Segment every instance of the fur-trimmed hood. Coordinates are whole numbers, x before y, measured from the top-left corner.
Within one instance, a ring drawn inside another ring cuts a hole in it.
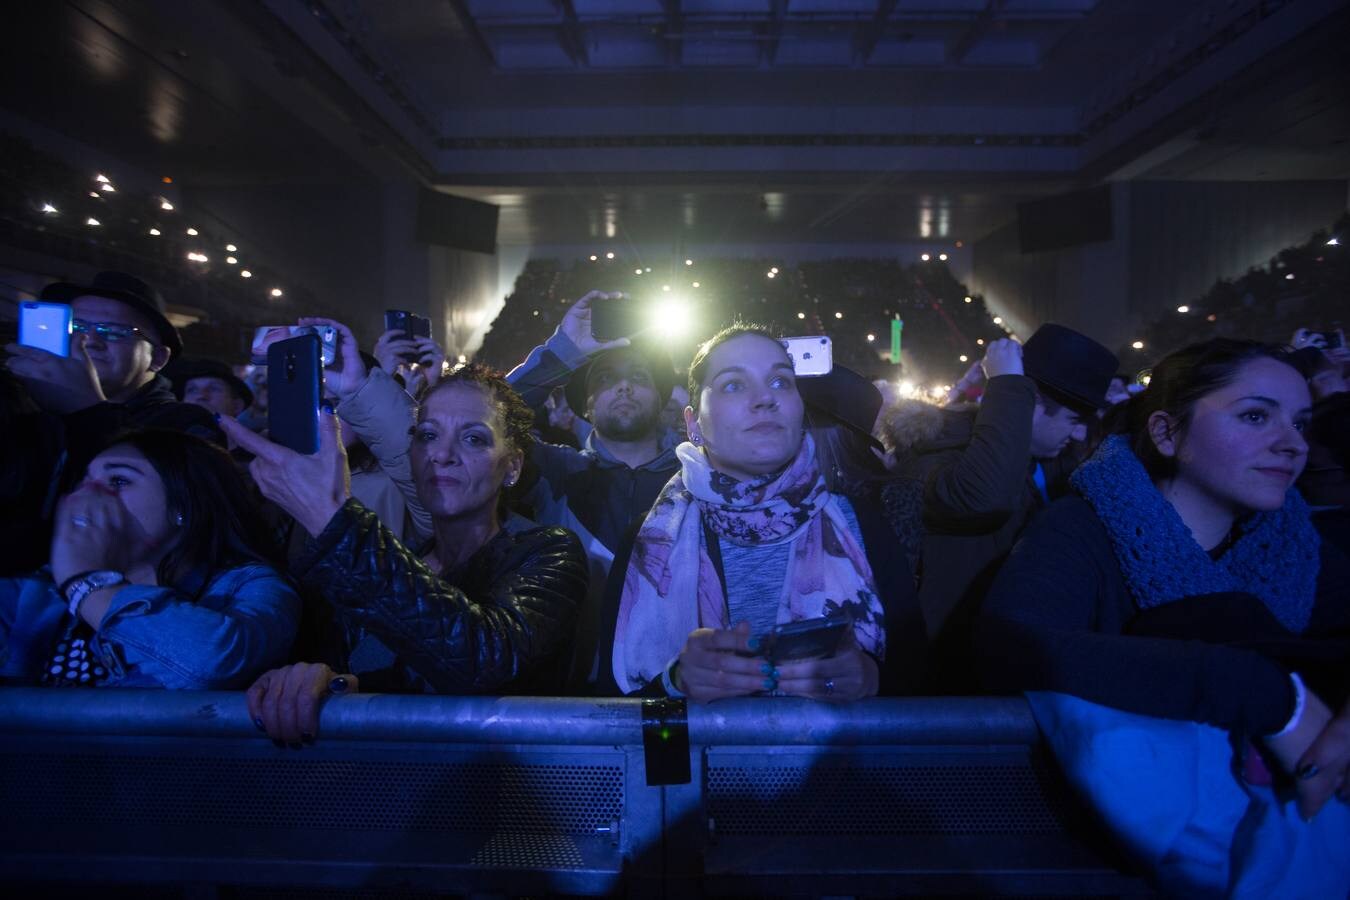
[[[887,449],[900,457],[912,452],[923,452],[955,446],[962,446],[969,441],[973,424],[973,405],[943,408],[922,400],[914,399],[902,399],[883,410],[878,427],[880,437]]]

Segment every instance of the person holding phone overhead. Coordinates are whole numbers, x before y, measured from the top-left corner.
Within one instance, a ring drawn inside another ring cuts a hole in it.
[[[698,701],[757,694],[783,694],[833,701],[853,700],[878,694],[892,638],[923,640],[913,579],[902,554],[894,552],[895,536],[873,515],[862,516],[847,496],[829,489],[807,422],[797,377],[783,344],[759,327],[735,324],[704,343],[693,357],[689,379],[690,407],[685,411],[689,440],[675,450],[682,466],[661,493],[639,530],[619,550],[605,595],[612,644],[602,649],[612,687],[623,693],[682,695]],[[769,653],[769,639],[783,643],[783,630],[791,635],[786,644],[815,644],[815,657],[791,660]],[[851,623],[838,643],[825,642],[832,619]],[[914,635],[887,635],[887,622],[909,622]],[[790,623],[810,625],[776,629]]]
[[[473,363],[445,377],[423,397],[413,430],[409,461],[419,497],[432,516],[434,536],[428,548],[411,549],[350,494],[348,468],[332,406],[321,413],[319,450],[308,456],[267,441],[226,416],[221,421],[228,434],[256,457],[249,468],[263,494],[291,514],[308,535],[302,557],[292,565],[293,574],[322,598],[333,617],[324,662],[295,664],[263,674],[248,691],[249,708],[256,725],[276,740],[298,745],[317,736],[319,706],[329,695],[363,688],[389,692],[484,693],[557,693],[577,606],[586,589],[585,555],[575,536],[559,528],[504,528],[504,492],[518,480],[534,417],[495,371]]]

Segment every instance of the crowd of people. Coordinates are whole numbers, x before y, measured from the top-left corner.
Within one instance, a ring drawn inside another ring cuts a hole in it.
[[[69,356],[11,343],[0,379],[0,512],[7,552],[0,574],[0,675],[7,684],[245,690],[254,725],[282,747],[316,742],[325,700],[354,691],[674,697],[696,702],[789,696],[842,704],[876,696],[1024,692],[1065,771],[1166,889],[1343,896],[1350,878],[1350,515],[1345,507],[1347,349],[1323,329],[1300,328],[1288,345],[1225,337],[1196,342],[1157,361],[1143,387],[1092,337],[1052,323],[1020,342],[995,329],[944,404],[891,397],[843,353],[827,373],[801,374],[776,331],[753,323],[754,304],[679,361],[659,336],[596,337],[595,308],[623,297],[597,290],[550,306],[551,335],[496,370],[480,362],[448,367],[436,341],[390,330],[366,354],[345,322],[305,317],[338,337],[324,380],[316,452],[302,454],[269,439],[266,379],[238,377],[229,360],[190,358],[154,287],[127,273],[102,272],[88,284],[49,284],[41,299],[70,305],[74,329]],[[1294,872],[1262,863],[1294,846],[1305,863]],[[532,283],[554,283],[562,270],[531,265]],[[1200,798],[1194,807],[1157,809],[1177,794]]]

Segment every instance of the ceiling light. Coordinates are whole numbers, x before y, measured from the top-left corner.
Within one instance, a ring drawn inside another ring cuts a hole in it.
[[[691,283],[693,288],[697,288],[701,287],[700,282],[696,281]]]
[[[670,285],[662,285],[662,291],[665,292],[670,292],[671,288]]]
[[[240,270],[240,276],[244,278],[252,278],[252,272],[246,269]]]
[[[639,275],[639,276],[643,274],[643,269],[639,268],[634,269],[635,275]]]
[[[164,198],[161,202],[161,209],[166,211],[170,211],[174,210],[174,205]]]
[[[977,345],[983,346],[985,343],[984,339],[981,338],[976,341]]]
[[[1137,340],[1131,344],[1133,349],[1138,350],[1142,350],[1144,347],[1144,342]]]
[[[692,266],[693,264],[693,260],[691,259],[685,259],[685,262],[684,260],[686,266]]]
[[[1294,273],[1288,273],[1285,277],[1286,280],[1295,280],[1295,276]]]
[[[161,231],[157,228],[150,228],[148,233],[152,236],[161,236]]]
[[[834,315],[836,319],[842,319],[844,314],[840,311],[836,311]]]
[[[233,244],[227,244],[225,248],[227,252],[233,253],[237,251],[237,247]]]
[[[963,363],[969,362],[968,361],[968,356],[963,354],[959,356],[959,361]]]
[[[594,254],[589,255],[589,260],[593,262],[598,261],[598,256]]]
[[[1326,245],[1331,246],[1339,246],[1339,241],[1337,237],[1333,237],[1326,241]]]
[[[1185,305],[1177,306],[1177,312],[1182,314],[1189,313],[1189,306]]]
[[[88,195],[92,198],[98,199],[101,195],[96,191],[90,191]]]
[[[40,211],[46,214],[54,214],[58,212],[57,208],[49,203],[44,203]]]
[[[1004,320],[999,316],[995,316],[992,320],[995,325],[1002,325]]]
[[[612,251],[605,253],[606,258],[611,260],[615,258],[615,253]]]
[[[86,219],[86,225],[91,226],[99,226],[102,224],[96,218],[90,217]]]
[[[805,319],[806,315],[804,312],[799,312],[797,315],[798,319]]]
[[[776,273],[772,271],[771,271],[767,273],[766,272],[767,277],[771,279],[776,277]]]
[[[947,261],[948,257],[946,253],[942,253],[940,254],[939,255],[939,260],[942,261]]]
[[[111,183],[107,183],[102,184],[100,189],[105,192],[115,192],[115,188]]]
[[[227,264],[233,265],[238,263],[237,258],[233,256],[227,256],[225,260]]]
[[[931,260],[931,256],[927,253],[921,254],[921,260],[926,262]]]
[[[105,175],[101,174],[96,174],[95,180],[100,183],[108,183],[109,179]]]
[[[866,336],[866,340],[869,342],[874,342],[876,338],[875,334],[869,332]]]
[[[964,302],[967,303],[971,303],[973,302],[973,298],[969,296],[965,296],[967,297],[964,297]]]
[[[283,296],[283,290],[279,288],[275,287],[271,289],[270,294],[272,297],[277,298]]]
[[[186,229],[186,234],[190,236],[196,236],[200,233],[194,228],[190,227]]]

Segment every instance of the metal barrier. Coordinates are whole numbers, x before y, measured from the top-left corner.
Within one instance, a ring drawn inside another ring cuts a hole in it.
[[[835,706],[794,699],[748,699],[688,708],[686,745],[678,722],[661,720],[639,700],[353,695],[326,704],[318,743],[299,751],[276,747],[252,727],[240,693],[63,690],[0,689],[0,876],[9,884],[192,885],[193,896],[281,896],[385,893],[646,894],[1140,894],[1140,881],[1121,874],[1039,750],[1035,724],[1021,699],[890,699]],[[686,756],[692,777],[684,784],[648,785],[656,763],[679,770]]]

